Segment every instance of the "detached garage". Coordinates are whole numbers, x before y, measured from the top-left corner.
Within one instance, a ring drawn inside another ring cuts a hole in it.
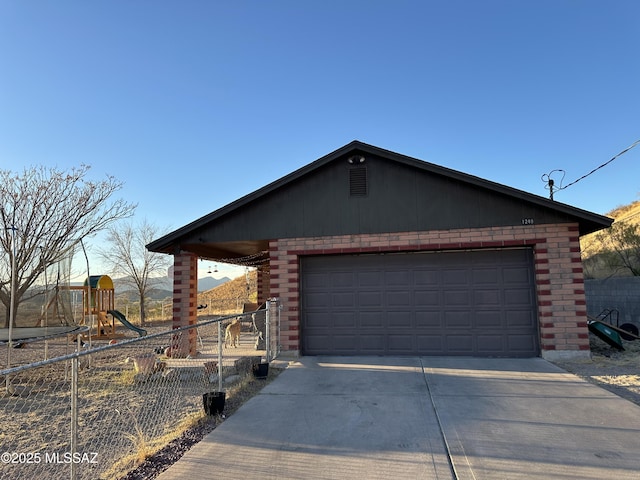
[[[443,355],[558,358],[589,355],[589,346],[579,236],[610,226],[612,219],[356,141],[148,245],[149,250],[174,255],[174,324],[178,326],[196,322],[195,273],[198,258],[257,267],[259,302],[277,296],[282,305],[279,343],[283,353],[310,355]],[[195,340],[184,348],[194,353]]]

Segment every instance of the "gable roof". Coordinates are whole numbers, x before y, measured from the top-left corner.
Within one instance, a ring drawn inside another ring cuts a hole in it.
[[[320,171],[338,160],[354,156],[379,157],[397,166],[408,167],[430,175],[493,195],[497,195],[510,201],[528,205],[541,211],[545,211],[579,224],[581,236],[610,226],[613,220],[607,217],[580,209],[484,179],[357,141],[353,141],[348,144],[289,174],[154,241],[147,245],[148,250],[156,252],[175,253],[182,249],[193,252],[204,258],[224,258],[227,254],[230,258],[255,254],[268,245],[268,239],[245,239],[236,238],[229,242],[223,242],[215,249],[211,244],[216,242],[206,238],[202,231],[230,218],[249,207],[257,205],[278,192],[291,187],[312,175],[318,175]],[[209,244],[210,252],[195,248],[197,243]],[[283,233],[272,238],[283,238],[289,236]],[[185,247],[185,241],[190,247]]]

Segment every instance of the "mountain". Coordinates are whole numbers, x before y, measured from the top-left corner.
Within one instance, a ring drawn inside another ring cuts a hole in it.
[[[202,314],[224,314],[242,312],[244,304],[257,301],[257,272],[251,271],[247,277],[243,275],[209,290],[199,292],[197,297],[198,305],[207,305],[207,308],[202,310]]]
[[[168,277],[153,278],[150,298],[154,298],[158,297],[163,298],[172,295],[173,287],[173,280]],[[198,279],[198,292],[210,290],[228,282],[232,279],[228,277],[216,278],[209,276]],[[112,278],[116,295],[120,295],[134,290],[131,283],[127,283],[124,278]],[[85,282],[72,282],[72,286],[82,286]]]
[[[206,277],[198,279],[198,291],[200,292],[212,289],[230,281],[231,279],[228,277],[224,277],[217,279],[213,277],[208,276]]]

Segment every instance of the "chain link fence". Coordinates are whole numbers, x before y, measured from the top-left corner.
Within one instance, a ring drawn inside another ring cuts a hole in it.
[[[45,480],[65,478],[78,479],[119,478],[206,416],[203,396],[208,393],[224,391],[254,369],[253,365],[271,361],[279,353],[279,305],[277,301],[268,301],[264,310],[203,321],[195,325],[101,346],[83,347],[70,354],[0,371],[0,387],[5,391],[0,396],[0,478]],[[196,354],[188,354],[178,346],[195,346]],[[239,327],[239,336],[231,335]]]

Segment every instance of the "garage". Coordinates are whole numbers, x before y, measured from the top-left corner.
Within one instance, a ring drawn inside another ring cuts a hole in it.
[[[272,335],[273,350],[289,355],[445,355],[498,357],[589,358],[590,348],[580,242],[580,237],[610,227],[612,219],[501,184],[354,140],[350,143],[148,244],[149,251],[174,255],[174,326],[196,324],[197,270],[199,261],[230,263],[257,269],[257,303],[276,298],[281,305],[274,315],[278,323]],[[196,337],[191,338],[184,355],[197,354]]]
[[[301,258],[301,352],[306,355],[432,355],[530,357],[540,356],[532,250],[527,248],[435,252],[308,256]]]

